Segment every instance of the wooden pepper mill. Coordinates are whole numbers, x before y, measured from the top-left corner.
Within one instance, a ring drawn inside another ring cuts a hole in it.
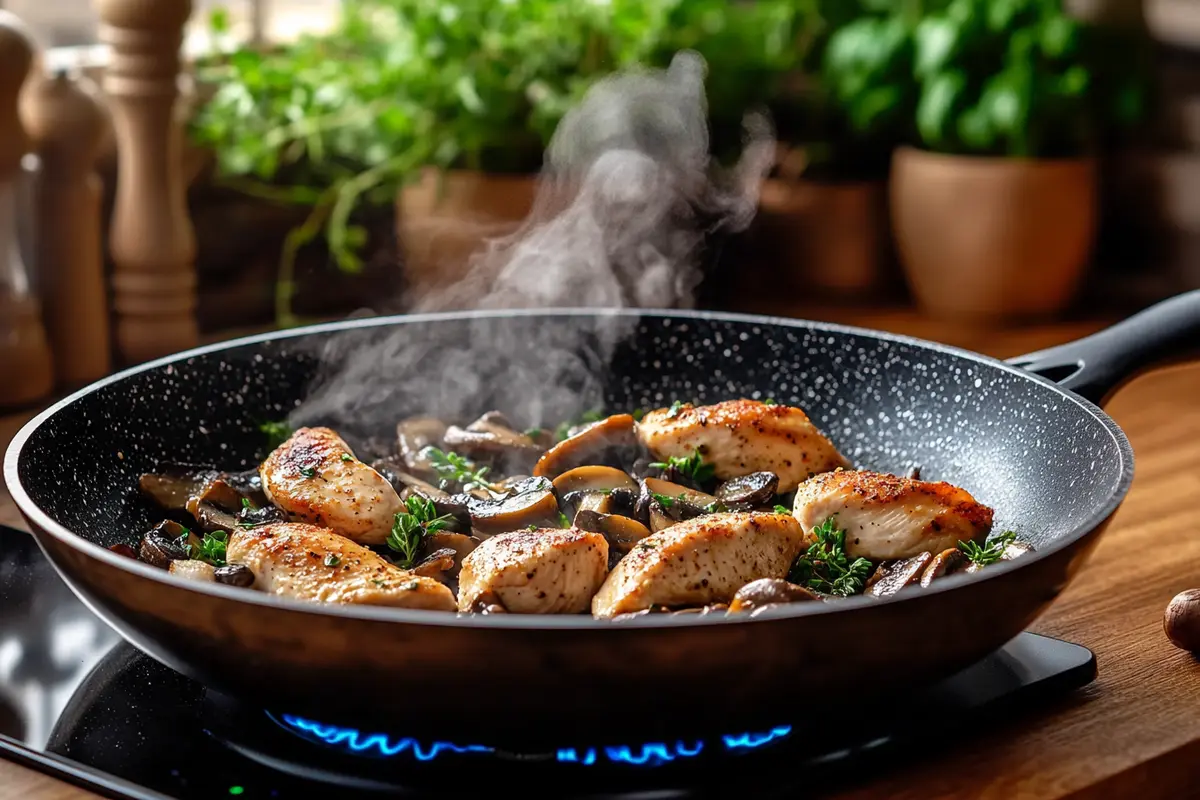
[[[192,11],[190,0],[96,0],[101,41],[111,46],[111,58],[102,83],[110,102],[118,153],[117,190],[110,235],[110,252],[114,263],[113,288],[117,350],[123,361],[133,364],[197,345],[195,251],[194,233],[187,213],[181,169],[182,131],[173,111],[177,100],[183,28]]]
[[[41,169],[36,194],[36,262],[42,294],[45,325],[55,357],[55,371],[60,385],[73,387],[99,379],[108,373],[111,364],[108,307],[102,256],[101,227],[101,184],[93,170],[106,132],[105,112],[87,79],[70,80],[64,72],[38,81],[26,91],[22,109],[26,127],[39,156]]]
[[[18,244],[16,229],[16,183],[21,173],[21,161],[29,148],[29,141],[19,118],[18,99],[33,60],[33,47],[30,37],[18,19],[9,12],[0,10],[0,406],[15,406],[33,402],[47,395],[53,388],[52,361],[41,320],[40,312]]]

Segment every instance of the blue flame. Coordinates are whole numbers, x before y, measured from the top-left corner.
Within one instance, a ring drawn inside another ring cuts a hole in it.
[[[386,734],[378,733],[366,735],[357,730],[324,724],[285,714],[281,720],[289,727],[332,746],[343,747],[353,753],[368,755],[374,754],[389,757],[408,751],[419,761],[430,761],[444,752],[463,753],[492,753],[494,748],[481,745],[459,745],[454,743],[437,741],[426,744],[408,737],[393,739]]]
[[[269,715],[271,719],[286,729],[305,738],[343,749],[353,754],[392,757],[408,752],[419,761],[431,761],[444,753],[496,753],[495,748],[482,745],[463,745],[439,741],[423,743],[411,738],[395,738],[383,733],[365,734],[355,729],[320,723],[285,713],[279,718]],[[705,750],[705,741],[689,743],[678,741],[671,743],[648,743],[640,745],[557,749],[554,756],[559,763],[590,766],[602,762],[642,766],[655,766],[698,757]],[[781,726],[762,733],[751,732],[735,735],[726,735],[720,738],[727,751],[742,751],[758,748],[790,735],[792,726]]]

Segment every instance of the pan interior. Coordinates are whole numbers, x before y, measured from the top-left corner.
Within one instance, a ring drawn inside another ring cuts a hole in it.
[[[209,464],[232,470],[253,467],[267,452],[259,424],[291,415],[296,424],[331,424],[363,451],[389,445],[396,421],[407,414],[465,418],[496,407],[522,425],[549,425],[597,406],[612,411],[665,406],[676,400],[704,403],[745,396],[798,405],[859,466],[901,473],[918,464],[925,479],[952,481],[996,509],[996,530],[1010,529],[1040,547],[1096,520],[1120,490],[1128,465],[1122,437],[1089,407],[1045,384],[992,362],[891,337],[815,324],[689,314],[562,314],[452,315],[327,326],[298,335],[266,337],[203,352],[117,377],[85,393],[44,420],[28,438],[17,465],[20,482],[33,501],[57,523],[98,544],[133,543],[162,515],[136,492],[137,476],[166,462]]]

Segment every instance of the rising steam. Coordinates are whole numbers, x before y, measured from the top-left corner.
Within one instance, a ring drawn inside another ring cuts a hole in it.
[[[774,139],[766,117],[747,116],[743,157],[734,169],[720,170],[710,159],[703,60],[694,53],[679,53],[666,70],[638,70],[615,75],[597,83],[559,125],[549,146],[533,212],[516,233],[490,242],[471,258],[463,280],[414,299],[414,311],[572,307],[605,308],[673,308],[692,306],[700,279],[702,250],[708,235],[742,231],[753,217],[762,180],[774,162]],[[497,407],[531,425],[556,420],[602,403],[606,370],[617,346],[633,332],[631,318],[607,316],[580,325],[530,318],[509,326],[490,319],[409,325],[384,330],[360,331],[326,340],[320,355],[323,369],[307,400],[292,417],[295,424],[330,424],[348,433],[389,430],[403,414],[430,413],[449,419]]]

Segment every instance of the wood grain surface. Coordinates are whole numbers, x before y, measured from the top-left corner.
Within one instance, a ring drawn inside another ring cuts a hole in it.
[[[912,800],[936,798],[1136,798],[1140,800],[1191,797],[1200,785],[1200,662],[1172,647],[1162,633],[1162,612],[1177,591],[1200,586],[1200,364],[1155,371],[1132,382],[1113,398],[1107,409],[1131,437],[1136,455],[1136,475],[1131,493],[1082,574],[1032,629],[1079,643],[1096,652],[1100,678],[1085,689],[951,742],[932,743],[928,758],[845,789],[838,798]],[[832,321],[886,328],[1008,357],[1083,335],[1101,326],[1098,320],[1005,332],[962,330],[930,323],[905,312],[870,313],[847,312]],[[0,799],[77,800],[95,796],[0,760]],[[0,445],[5,445],[33,411],[0,417]],[[6,492],[0,490],[0,521],[23,526]]]

